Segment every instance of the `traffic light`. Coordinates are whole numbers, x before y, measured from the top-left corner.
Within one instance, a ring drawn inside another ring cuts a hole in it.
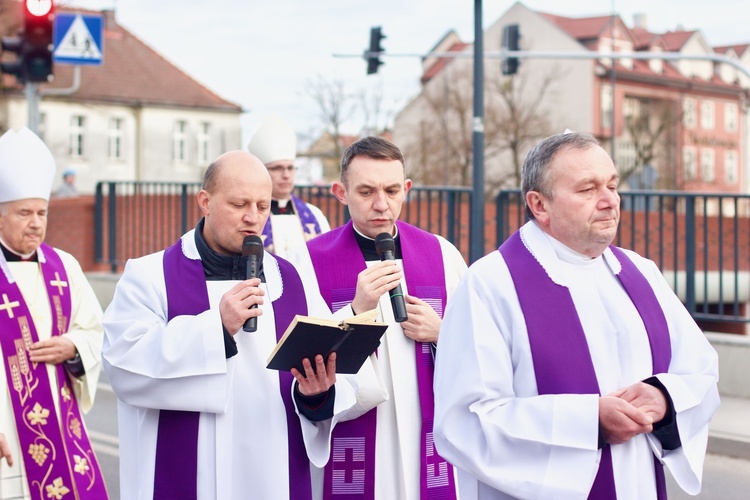
[[[24,16],[24,38],[23,57],[24,77],[27,82],[47,82],[52,80],[53,74],[53,58],[52,60],[54,8],[51,0],[26,0]]]
[[[52,50],[53,46],[53,30],[54,8],[51,0],[26,0],[24,4],[24,21],[23,30],[18,36],[8,37],[3,37],[1,43],[2,51],[16,54],[15,60],[0,62],[0,71],[15,76],[18,83],[28,83],[47,82],[52,80],[53,70]]]
[[[387,38],[382,34],[381,27],[371,27],[370,42],[369,50],[365,52],[364,56],[368,63],[367,70],[368,75],[377,73],[379,66],[383,64],[378,53],[385,52],[381,45],[382,39]]]
[[[520,36],[518,24],[505,25],[503,30],[502,47],[504,51],[519,51],[519,40]],[[519,64],[518,58],[514,57],[503,57],[501,67],[503,75],[513,75],[517,73]]]
[[[24,70],[23,67],[22,55],[23,51],[23,38],[20,36],[15,36],[13,37],[2,37],[0,44],[2,48],[2,52],[6,52],[15,53],[17,56],[15,60],[11,61],[6,61],[0,62],[0,72],[12,75],[14,75],[19,83],[23,83],[24,80],[23,75]]]

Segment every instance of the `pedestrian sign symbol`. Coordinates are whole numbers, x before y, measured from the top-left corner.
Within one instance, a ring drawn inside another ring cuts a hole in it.
[[[102,35],[102,16],[86,16],[79,14],[58,13],[55,18],[54,50],[53,55],[55,63],[62,63],[84,65],[101,65],[103,56]]]

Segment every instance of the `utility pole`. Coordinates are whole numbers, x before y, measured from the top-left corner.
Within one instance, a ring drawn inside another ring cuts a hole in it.
[[[473,132],[472,136],[473,154],[473,191],[471,201],[470,239],[469,260],[473,263],[484,255],[484,218],[485,213],[484,200],[484,67],[482,8],[482,0],[475,0],[474,47],[474,65],[473,78],[474,82],[473,107]]]
[[[39,108],[40,96],[37,83],[30,82],[26,82],[24,88],[25,97],[27,101],[28,116],[27,123],[28,128],[37,135],[39,134],[39,127],[40,119]]]

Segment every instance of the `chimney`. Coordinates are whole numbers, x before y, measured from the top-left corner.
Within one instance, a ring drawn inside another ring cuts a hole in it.
[[[647,15],[644,13],[637,13],[633,15],[633,24],[634,24],[633,28],[640,28],[646,30],[647,30]]]

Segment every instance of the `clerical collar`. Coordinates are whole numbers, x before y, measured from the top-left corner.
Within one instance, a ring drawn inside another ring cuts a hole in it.
[[[1,237],[0,239],[0,248],[2,248],[3,254],[7,262],[38,262],[38,259],[36,250],[27,255],[23,255],[16,252],[9,248],[9,247]]]
[[[371,261],[380,260],[375,247],[375,240],[364,235],[353,226],[356,240],[360,249],[361,250],[366,261]],[[396,230],[396,235],[394,236],[395,248],[395,259],[402,259],[400,239],[397,227]]]
[[[570,264],[581,266],[593,265],[597,260],[601,260],[601,256],[595,257],[591,257],[576,251],[566,245],[545,232],[545,235],[551,243],[553,249],[559,259]]]
[[[205,277],[209,281],[234,280],[246,280],[246,273],[247,258],[240,255],[229,256],[221,254],[211,249],[203,237],[204,219],[201,219],[196,227],[195,233],[195,241],[198,252],[201,258]],[[265,281],[263,273],[262,260],[259,267],[259,274],[262,281]]]
[[[294,205],[291,199],[280,200],[272,199],[271,204],[271,213],[274,215],[279,215],[294,214]]]

